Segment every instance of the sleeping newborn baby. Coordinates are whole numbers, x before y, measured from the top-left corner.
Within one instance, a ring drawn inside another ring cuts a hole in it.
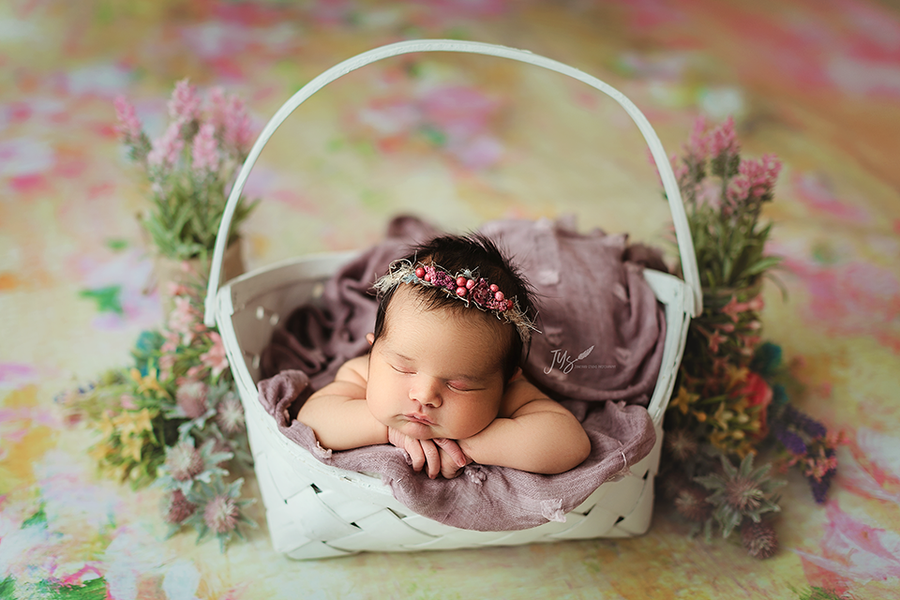
[[[468,462],[508,467],[541,474],[560,474],[580,464],[590,453],[590,440],[579,422],[566,408],[547,397],[523,377],[520,366],[529,346],[534,309],[528,286],[492,242],[482,236],[443,236],[417,248],[413,253],[391,265],[390,272],[375,282],[379,306],[373,333],[367,334],[371,352],[342,364],[333,382],[314,393],[303,405],[296,419],[312,428],[321,446],[335,451],[388,443],[406,450],[416,471],[424,469],[429,477],[455,478]]]

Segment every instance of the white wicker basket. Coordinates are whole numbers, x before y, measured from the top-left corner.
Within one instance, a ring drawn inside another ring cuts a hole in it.
[[[277,111],[259,136],[237,178],[222,219],[213,258],[206,301],[206,324],[218,326],[245,409],[250,444],[274,549],[296,559],[322,558],[364,551],[412,551],[508,545],[603,537],[631,537],[648,531],[653,503],[653,480],[657,470],[663,437],[662,422],[684,347],[689,320],[702,310],[696,261],[678,186],[660,141],[642,113],[618,91],[599,80],[573,68],[529,52],[481,43],[440,40],[422,40],[396,43],[363,53],[331,68],[304,86]],[[382,59],[410,52],[462,52],[502,57],[543,67],[572,77],[611,96],[629,113],[648,143],[668,197],[686,281],[648,269],[644,276],[665,309],[667,332],[659,376],[648,409],[658,435],[654,449],[623,478],[600,485],[583,504],[567,514],[565,522],[551,522],[526,530],[498,532],[469,531],[448,526],[414,513],[394,499],[389,488],[377,478],[324,465],[279,432],[274,421],[258,402],[259,358],[279,320],[300,305],[318,297],[324,281],[354,255],[350,253],[318,255],[294,259],[240,276],[218,289],[225,244],[234,209],[250,171],[271,135],[293,110],[328,83],[356,69]]]

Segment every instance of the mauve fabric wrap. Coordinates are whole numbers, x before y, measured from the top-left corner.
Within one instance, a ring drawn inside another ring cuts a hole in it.
[[[598,230],[579,235],[571,219],[530,221],[508,220],[487,223],[479,230],[497,242],[536,290],[540,312],[525,369],[525,376],[577,416],[591,440],[592,452],[581,465],[565,473],[547,476],[501,467],[471,464],[454,480],[434,479],[412,470],[406,451],[387,444],[337,452],[322,450],[309,426],[284,418],[285,408],[293,415],[311,392],[330,382],[342,363],[369,350],[365,335],[373,328],[377,307],[370,288],[375,278],[386,272],[390,262],[407,254],[409,247],[441,233],[413,217],[400,217],[391,222],[386,240],[359,255],[327,282],[319,305],[299,307],[275,333],[262,358],[259,400],[276,421],[280,431],[325,464],[344,469],[380,475],[396,499],[415,512],[453,527],[483,531],[523,530],[550,521],[560,521],[603,483],[616,477],[649,453],[655,442],[655,431],[645,407],[658,375],[665,334],[664,313],[642,275],[643,265],[664,266],[656,253],[627,244],[625,236],[608,236]],[[627,259],[641,256],[641,265]]]

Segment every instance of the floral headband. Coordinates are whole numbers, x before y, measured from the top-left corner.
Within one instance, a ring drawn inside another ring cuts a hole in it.
[[[531,336],[531,332],[536,330],[532,321],[522,312],[514,298],[508,299],[496,284],[492,284],[467,269],[454,276],[439,266],[420,263],[414,264],[408,260],[402,259],[393,262],[389,268],[389,272],[374,282],[373,287],[382,294],[401,283],[408,283],[443,289],[447,295],[465,302],[467,306],[473,305],[485,312],[491,312],[501,319],[515,326],[523,343],[527,344]]]

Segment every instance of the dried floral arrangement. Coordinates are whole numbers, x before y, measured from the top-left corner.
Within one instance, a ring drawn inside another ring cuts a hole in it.
[[[773,154],[757,160],[741,158],[733,118],[710,129],[703,119],[698,120],[681,157],[672,157],[673,167],[681,191],[696,252],[704,304],[703,313],[691,322],[674,395],[666,413],[663,477],[665,495],[681,516],[694,524],[693,533],[703,529],[708,540],[716,529],[726,538],[740,530],[742,544],[753,557],[768,558],[778,549],[777,537],[769,517],[780,510],[777,490],[785,483],[772,477],[773,467],[799,466],[809,482],[816,502],[823,503],[837,466],[835,447],[843,440],[789,402],[803,391],[782,362],[781,348],[771,342],[762,343],[760,314],[764,306],[762,291],[763,278],[768,278],[781,260],[764,252],[773,224],[760,222],[762,206],[774,199],[774,187],[782,165]],[[764,452],[775,462],[754,468],[754,457]]]
[[[149,180],[153,207],[142,221],[160,255],[177,260],[186,260],[204,256],[213,247],[230,188],[237,170],[243,163],[255,137],[245,105],[238,97],[226,94],[219,88],[212,89],[205,102],[198,96],[196,88],[186,79],[177,83],[168,104],[169,123],[163,134],[152,140],[146,134],[133,106],[121,96],[114,99],[118,122],[117,130],[128,152],[129,158],[139,166]],[[238,204],[229,233],[228,244],[236,241],[238,228],[256,206],[256,202],[247,203],[242,200]]]
[[[231,472],[251,467],[243,410],[232,379],[221,338],[215,330],[204,326],[202,315],[203,279],[195,275],[196,284],[172,284],[175,306],[163,328],[142,333],[133,349],[134,365],[108,371],[88,387],[65,392],[57,398],[69,423],[85,422],[100,436],[90,451],[102,473],[138,488],[151,484],[164,489],[163,517],[170,527],[169,536],[186,527],[195,527],[200,542],[210,533],[217,537],[223,551],[234,536],[243,537],[240,525],[255,527],[244,508],[254,500],[241,498],[242,478],[228,480]]]

